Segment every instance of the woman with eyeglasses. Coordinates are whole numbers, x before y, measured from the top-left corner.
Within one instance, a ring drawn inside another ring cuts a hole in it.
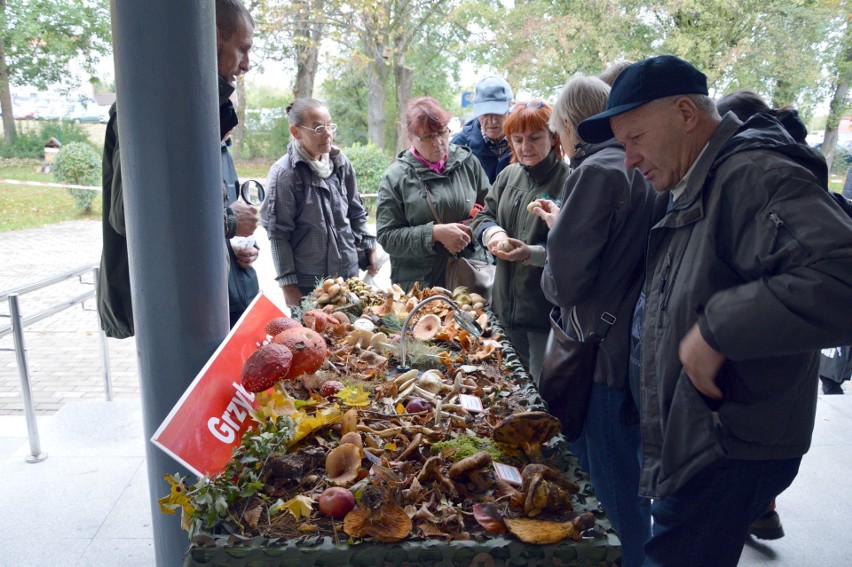
[[[327,105],[318,99],[298,98],[286,108],[291,140],[286,154],[273,165],[267,176],[268,195],[261,209],[261,220],[269,235],[278,282],[282,288],[287,306],[298,306],[303,296],[314,289],[318,280],[327,277],[353,277],[359,274],[357,246],[362,245],[367,250],[370,266],[368,271],[372,276],[377,272],[375,238],[367,231],[367,215],[357,188],[355,172],[349,160],[332,142],[337,126],[332,121]]]
[[[489,187],[487,178],[477,159],[468,148],[449,144],[449,131],[447,127],[452,115],[429,96],[410,100],[406,110],[406,132],[413,145],[400,153],[384,174],[380,184],[377,208],[377,239],[391,259],[391,280],[408,290],[417,282],[423,287],[444,286],[447,260],[452,255],[484,259],[484,253],[472,240],[469,224],[472,216],[479,210]]]
[[[539,287],[546,258],[547,225],[527,209],[527,205],[540,198],[559,201],[570,169],[564,160],[558,136],[547,127],[552,107],[540,99],[512,106],[502,125],[509,142],[512,163],[499,173],[485,200],[485,208],[477,215],[472,227],[476,238],[498,259],[492,298],[492,307],[521,361],[537,385],[549,329],[549,314],[552,307]]]

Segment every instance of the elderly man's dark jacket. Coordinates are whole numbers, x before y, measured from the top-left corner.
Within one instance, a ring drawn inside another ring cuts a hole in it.
[[[796,458],[809,449],[815,417],[819,348],[852,343],[852,224],[817,179],[824,167],[813,153],[803,151],[776,121],[756,115],[743,127],[731,112],[724,117],[694,167],[683,194],[651,231],[646,269],[645,306],[641,346],[641,422],[644,458],[640,488],[641,495],[658,498],[669,496],[707,465],[720,458],[761,460]],[[725,397],[720,403],[703,397],[684,372],[679,356],[679,342],[696,323],[708,344],[728,358],[716,380]]]

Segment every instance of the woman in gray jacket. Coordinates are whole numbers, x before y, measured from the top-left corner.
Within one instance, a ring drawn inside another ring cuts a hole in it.
[[[588,411],[581,437],[570,446],[589,476],[593,486],[622,541],[624,566],[640,566],[644,560],[643,545],[650,535],[650,508],[647,501],[638,497],[640,465],[640,433],[637,419],[629,425],[622,420],[622,408],[633,406],[628,385],[631,317],[642,279],[640,268],[653,215],[654,191],[637,170],[624,170],[624,149],[613,139],[599,144],[586,144],[577,133],[577,125],[584,119],[606,109],[609,86],[597,78],[577,75],[564,86],[550,119],[551,128],[557,131],[574,168],[567,181],[561,210],[548,200],[538,200],[543,207],[536,212],[551,228],[547,242],[547,260],[541,282],[545,297],[561,309],[567,333],[579,339],[601,329],[603,312],[613,313],[615,320],[598,351]],[[551,406],[559,405],[560,399],[547,399]]]
[[[344,154],[332,144],[337,125],[333,124],[326,103],[315,99],[296,99],[287,109],[291,138],[287,153],[272,166],[267,177],[268,196],[261,209],[261,220],[268,233],[278,281],[288,306],[298,306],[303,295],[309,293],[323,277],[353,277],[360,273],[356,246],[361,245],[368,253],[371,276],[376,272],[375,238],[367,231],[367,214],[358,191],[353,167]]]

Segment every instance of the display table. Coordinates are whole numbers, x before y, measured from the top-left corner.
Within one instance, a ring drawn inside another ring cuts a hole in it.
[[[338,526],[335,536],[309,534],[293,539],[250,537],[226,533],[228,529],[225,525],[211,533],[195,534],[185,555],[184,566],[327,566],[342,567],[346,565],[369,567],[383,565],[428,566],[492,566],[527,565],[600,566],[613,565],[620,556],[620,544],[599,504],[587,477],[570,451],[564,438],[559,434],[544,446],[544,455],[548,464],[562,472],[565,478],[579,486],[579,492],[574,495],[573,510],[578,514],[590,511],[594,516],[594,528],[586,531],[580,540],[568,538],[553,544],[540,545],[524,543],[512,535],[472,531],[469,539],[424,538],[415,530],[410,537],[396,543],[380,543],[371,538],[361,539],[351,538]],[[487,310],[490,325],[502,342],[501,371],[515,379],[519,387],[507,395],[516,411],[546,411],[546,403],[541,399],[491,312]],[[469,507],[471,501],[456,504],[460,509]]]

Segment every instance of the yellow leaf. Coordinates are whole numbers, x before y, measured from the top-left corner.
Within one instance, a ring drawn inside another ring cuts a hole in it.
[[[344,405],[352,407],[364,407],[370,405],[370,393],[363,388],[363,384],[357,384],[357,386],[350,385],[345,387],[335,395]]]
[[[384,446],[384,450],[391,451],[396,451],[397,447],[396,443],[392,442],[388,443]]]
[[[275,388],[270,392],[261,392],[256,394],[256,399],[258,403],[257,409],[250,412],[252,416],[257,422],[261,423],[265,422],[268,418],[274,418],[291,415],[296,409],[296,400],[280,389]]]
[[[269,508],[268,513],[270,517],[278,514],[286,510],[293,514],[294,517],[297,521],[303,517],[310,517],[314,501],[310,497],[303,495],[298,495],[293,498],[285,502],[280,499]]]
[[[190,516],[194,511],[194,507],[190,505],[190,500],[186,493],[186,488],[182,480],[178,474],[172,475],[165,474],[164,479],[170,484],[170,494],[162,498],[158,499],[161,513],[172,515],[179,509]]]
[[[395,409],[397,413],[398,414],[402,414],[406,413],[405,408],[401,403],[398,403]]]
[[[342,420],[342,414],[339,407],[335,405],[329,408],[325,408],[313,415],[309,415],[301,410],[291,415],[296,423],[296,429],[293,439],[286,444],[290,447],[306,437],[314,431]]]

